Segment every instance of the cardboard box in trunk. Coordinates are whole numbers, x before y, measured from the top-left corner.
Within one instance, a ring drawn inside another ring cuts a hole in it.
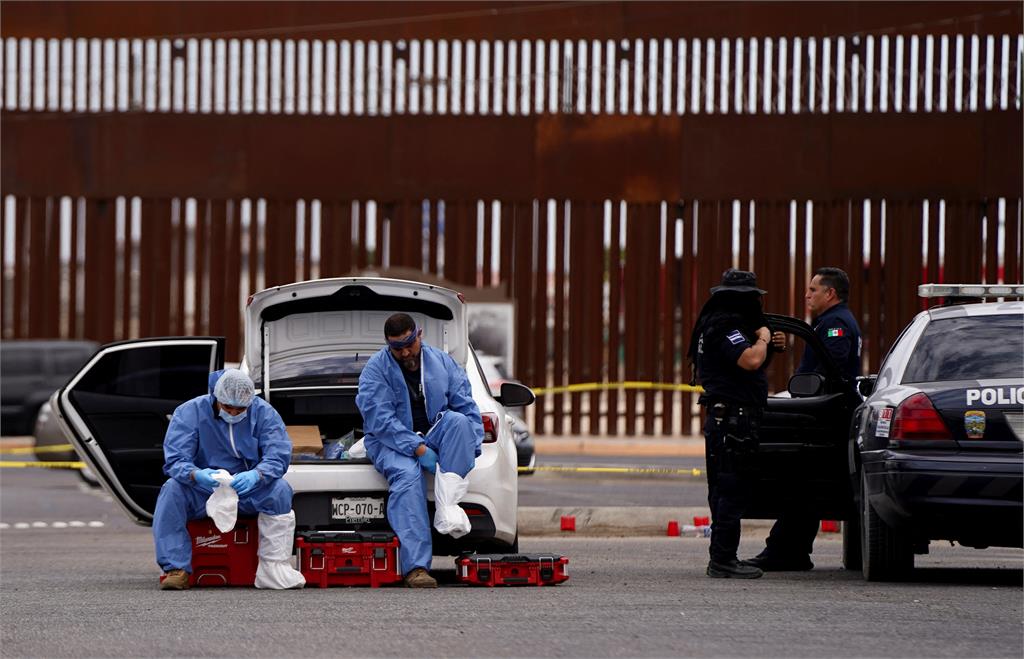
[[[318,426],[314,425],[310,426],[288,425],[286,430],[292,443],[292,455],[303,454],[315,454],[320,452],[323,448],[323,444]]]

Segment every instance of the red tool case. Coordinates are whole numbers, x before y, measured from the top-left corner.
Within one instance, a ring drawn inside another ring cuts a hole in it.
[[[456,574],[459,581],[467,584],[488,586],[505,585],[511,586],[528,585],[542,586],[560,584],[568,579],[567,558],[557,554],[503,555],[497,554],[483,555],[473,554],[457,557],[456,562]]]
[[[253,586],[258,564],[257,550],[258,546],[257,520],[253,518],[238,519],[233,530],[226,533],[221,533],[210,518],[189,521],[187,527],[192,540],[192,571],[189,581],[190,586]]]
[[[306,579],[307,587],[316,586],[323,588],[331,586],[367,586],[374,587],[401,582],[403,578],[398,559],[399,541],[393,532],[312,531],[299,533],[296,540],[299,569]]]

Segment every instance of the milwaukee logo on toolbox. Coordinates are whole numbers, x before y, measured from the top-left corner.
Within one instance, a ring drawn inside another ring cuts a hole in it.
[[[222,542],[223,539],[221,535],[215,535],[213,536],[198,536],[194,538],[194,543],[196,547],[205,547],[222,548],[228,546]]]
[[[556,585],[568,580],[567,558],[558,554],[504,555],[477,555],[460,556],[456,561],[456,575],[460,582],[475,585],[490,586],[518,586],[531,585],[535,586]]]

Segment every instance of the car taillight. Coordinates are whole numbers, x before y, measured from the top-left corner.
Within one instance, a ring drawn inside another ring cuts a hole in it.
[[[482,418],[484,434],[483,443],[492,443],[497,441],[498,435],[498,415],[495,413],[482,413]]]
[[[951,440],[951,435],[945,423],[927,396],[923,393],[917,393],[904,400],[895,411],[890,440]]]

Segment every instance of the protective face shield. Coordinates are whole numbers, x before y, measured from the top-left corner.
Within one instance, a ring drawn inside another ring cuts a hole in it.
[[[410,334],[406,338],[399,340],[392,340],[388,339],[387,342],[390,348],[395,351],[401,351],[411,347],[422,334],[422,330],[415,326],[414,326]]]
[[[421,347],[418,342],[422,334],[422,330],[414,326],[409,335],[403,339],[397,340],[387,340],[388,346],[393,357],[402,365],[404,369],[411,372],[418,369]]]

